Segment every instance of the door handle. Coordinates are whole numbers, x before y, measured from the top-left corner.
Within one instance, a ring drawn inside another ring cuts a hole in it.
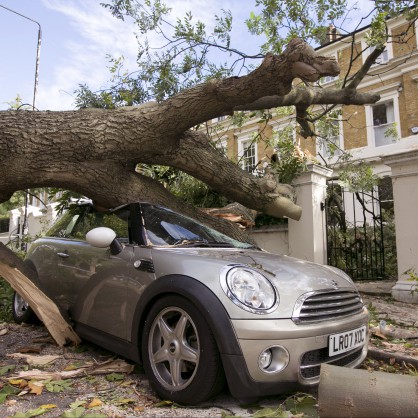
[[[68,253],[58,252],[57,255],[62,258],[66,258],[70,256],[69,255]]]

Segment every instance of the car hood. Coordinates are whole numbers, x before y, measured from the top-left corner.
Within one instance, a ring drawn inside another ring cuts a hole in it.
[[[206,283],[213,289],[213,282],[219,282],[220,271],[226,266],[233,264],[241,264],[255,268],[266,276],[275,286],[279,293],[281,307],[289,314],[292,310],[297,299],[303,294],[314,291],[332,291],[343,288],[357,291],[352,281],[344,272],[328,266],[317,264],[283,255],[277,255],[258,250],[245,250],[224,248],[220,249],[216,248],[155,248],[153,252],[157,277],[167,274],[180,274],[187,275]]]

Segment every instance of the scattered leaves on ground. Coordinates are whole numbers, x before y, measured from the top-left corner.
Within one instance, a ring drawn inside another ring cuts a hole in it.
[[[113,355],[92,345],[85,343],[78,347],[68,347],[58,349],[42,327],[22,326],[11,324],[1,324],[0,329],[8,329],[7,335],[0,337],[0,368],[0,408],[7,408],[7,415],[0,414],[12,418],[28,418],[45,414],[45,418],[104,418],[145,416],[152,411],[159,416],[163,415],[170,416],[174,408],[177,416],[193,416],[193,410],[185,409],[184,415],[181,414],[182,408],[170,401],[161,401],[154,396],[140,367],[136,367],[122,360],[114,359]],[[290,397],[276,397],[260,404],[242,407],[243,411],[255,418],[300,418],[317,417],[316,397],[305,394],[296,394]],[[407,362],[396,362],[395,353],[417,357],[417,339],[395,338],[385,335],[386,340],[374,334],[371,339],[371,345],[394,355],[386,361],[368,358],[361,366],[365,369],[418,376],[417,367]],[[391,332],[400,329],[416,331],[414,325],[391,321],[381,309],[374,309],[371,325],[380,329],[380,322],[383,317]],[[26,358],[39,358],[49,355],[58,356],[54,363],[45,363],[37,369],[26,363]],[[10,358],[4,355],[16,353],[37,354],[29,357]],[[241,414],[225,409],[221,416],[238,418]],[[216,413],[221,415],[221,405]],[[156,411],[155,407],[162,408],[161,412]]]

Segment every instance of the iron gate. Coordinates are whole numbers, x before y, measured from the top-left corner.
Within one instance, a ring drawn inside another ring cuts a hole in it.
[[[327,230],[327,244],[328,264],[340,268],[348,274],[355,280],[378,280],[396,276],[396,249],[393,216],[393,203],[391,178],[381,179],[381,184],[371,191],[349,192],[334,181],[330,181],[328,185],[326,208]]]

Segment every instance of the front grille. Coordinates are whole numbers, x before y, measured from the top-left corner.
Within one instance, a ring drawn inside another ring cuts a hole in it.
[[[302,378],[308,379],[317,378],[320,373],[320,365],[323,363],[327,363],[329,364],[343,367],[353,362],[361,357],[363,348],[357,348],[350,352],[341,354],[341,355],[333,357],[329,357],[328,352],[328,347],[324,348],[307,352],[304,354],[301,360],[300,370]]]
[[[292,318],[294,322],[299,324],[338,319],[343,317],[350,316],[360,313],[363,309],[363,304],[359,295],[356,291],[348,290],[335,290],[337,291],[312,292],[301,296],[296,303]]]

